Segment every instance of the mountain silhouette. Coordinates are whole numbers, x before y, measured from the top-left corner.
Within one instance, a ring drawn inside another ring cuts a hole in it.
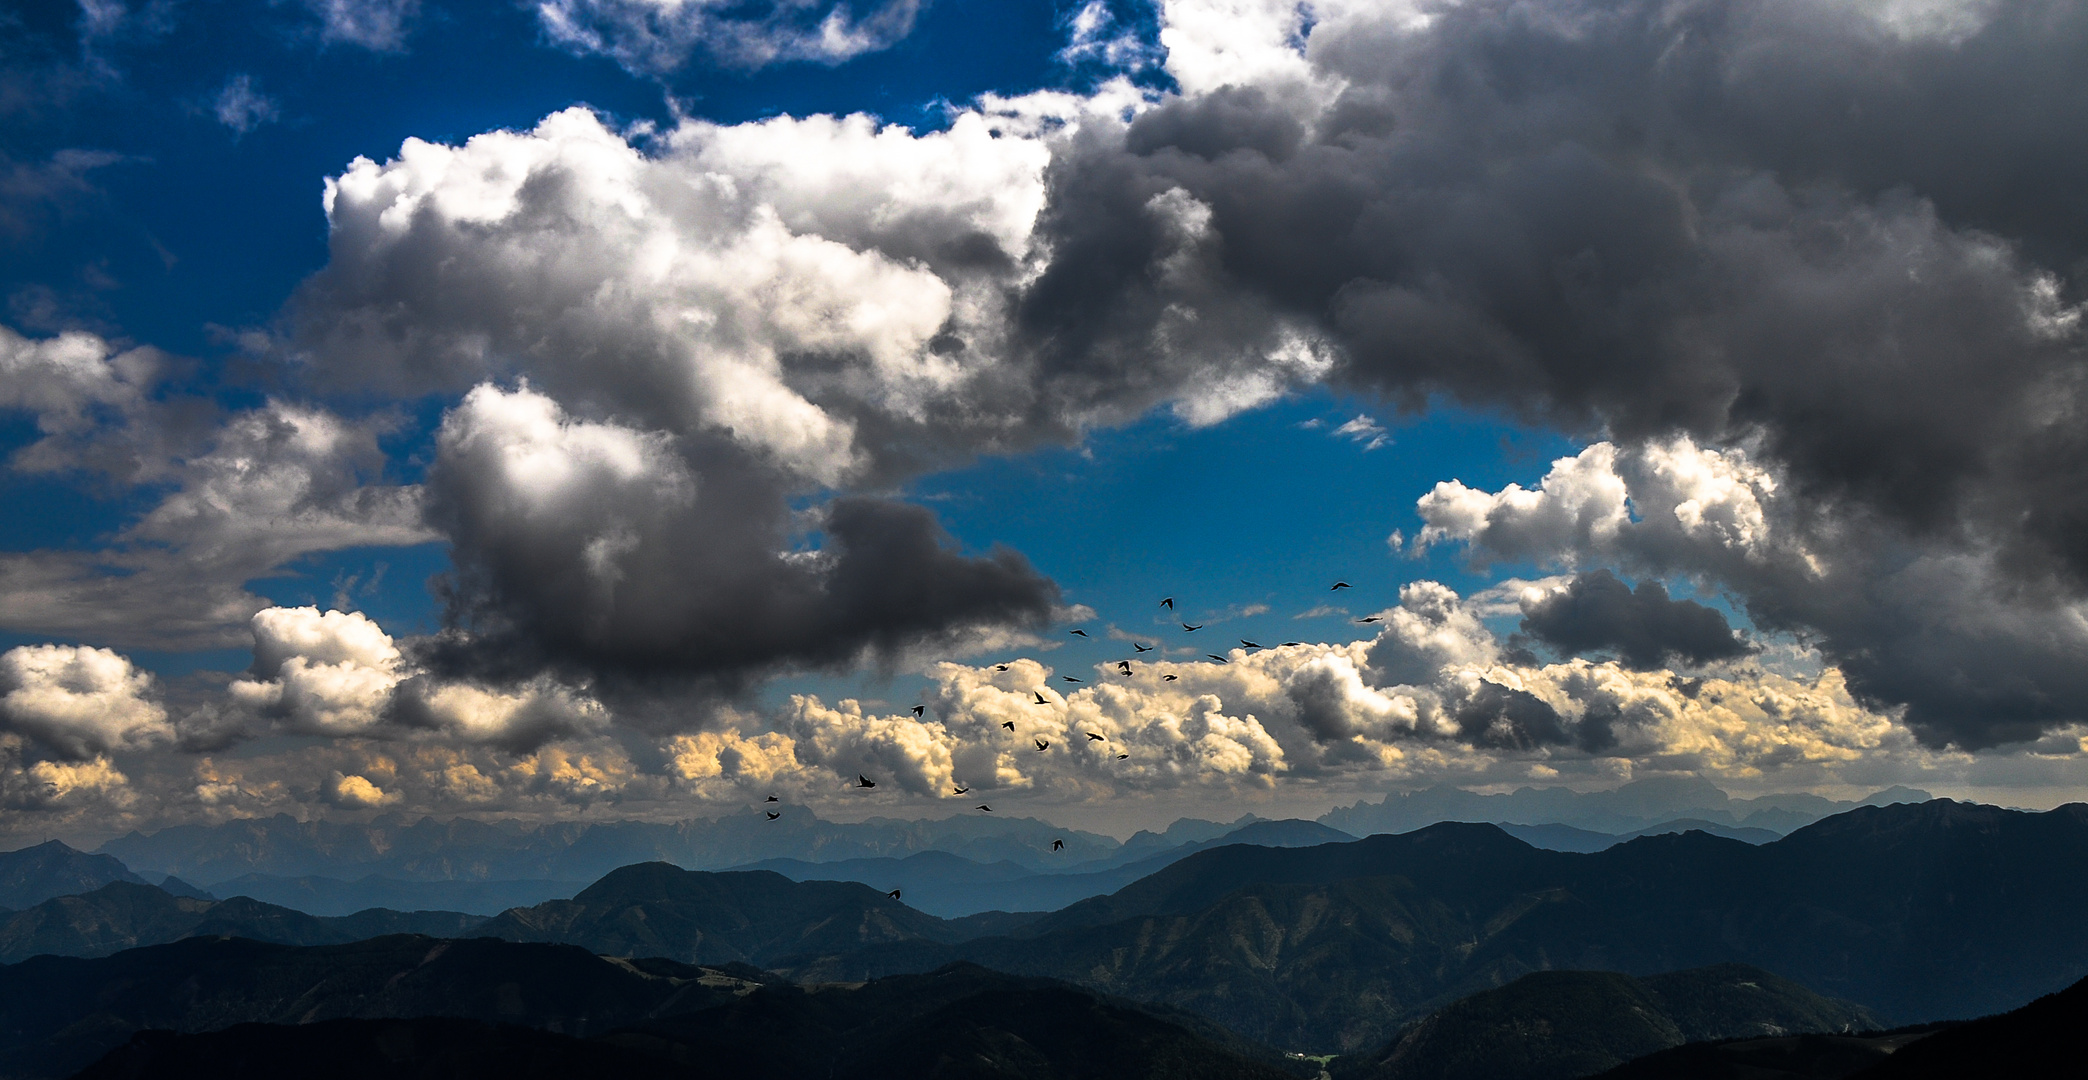
[[[78,957],[105,956],[122,950],[198,936],[234,935],[287,944],[318,944],[348,942],[385,934],[411,933],[447,936],[461,935],[483,921],[481,917],[452,912],[400,912],[377,909],[340,917],[319,917],[241,897],[215,901],[177,896],[152,885],[119,881],[81,895],[56,897],[0,919],[0,964],[45,954]]]
[[[148,883],[114,856],[81,852],[60,841],[52,841],[0,854],[0,908],[22,910],[54,897],[86,893],[115,881],[144,885]]]

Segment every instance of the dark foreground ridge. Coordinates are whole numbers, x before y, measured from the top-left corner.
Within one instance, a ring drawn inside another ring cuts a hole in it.
[[[298,1076],[365,1080],[369,1075],[505,1080],[510,1077],[688,1077],[755,1076],[793,1080],[846,1075],[874,1080],[929,1077],[1025,1080],[1279,1080],[1299,1074],[1279,1067],[1279,1059],[1196,1020],[1114,1000],[1071,986],[959,966],[931,973],[880,980],[858,987],[761,986],[723,994],[726,1002],[647,1020],[588,1039],[473,1019],[340,1019],[304,1024],[241,1024],[203,1033],[138,1032],[80,1075],[88,1080],[169,1080],[198,1076],[237,1080]]]
[[[1932,1025],[1902,1031],[1860,1035],[1745,1039],[1693,1044],[1648,1056],[1601,1074],[1599,1080],[1964,1080],[1980,1076],[2016,1080],[2076,1080],[2085,1072],[2081,1054],[2081,1032],[2088,1029],[2088,979],[2071,987],[2004,1014],[1965,1023]]]
[[[1704,1040],[1826,1032],[1867,1031],[1879,1027],[1876,1017],[1860,1006],[1823,997],[1763,970],[1731,964],[1639,978],[1604,972],[1568,971],[1532,973],[1500,989],[1479,993],[1448,1006],[1413,1025],[1377,1052],[1338,1059],[1331,1070],[1336,1080],[1567,1080],[1595,1073],[1654,1052]]]

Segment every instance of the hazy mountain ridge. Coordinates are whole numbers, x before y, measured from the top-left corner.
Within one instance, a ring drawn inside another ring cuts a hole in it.
[[[54,897],[84,893],[118,881],[143,885],[148,883],[117,858],[104,854],[83,853],[60,841],[53,840],[0,854],[0,908],[19,910],[31,907]]]
[[[315,916],[243,897],[214,901],[176,896],[154,886],[129,882],[116,882],[82,895],[57,897],[0,919],[0,963],[10,963],[36,956],[101,957],[129,949],[202,936],[233,935],[263,941],[303,945],[345,943],[385,934],[424,933],[433,936],[454,936],[470,931],[484,919],[455,912],[400,912],[376,909],[338,917]]]
[[[139,874],[174,874],[207,887],[255,873],[278,878],[322,877],[351,880],[372,875],[400,880],[591,881],[622,865],[659,860],[694,869],[726,869],[782,858],[817,863],[910,856],[925,851],[947,851],[986,865],[1008,860],[1039,874],[1104,871],[1187,845],[1207,842],[1262,820],[1249,813],[1230,824],[1182,818],[1161,832],[1143,831],[1124,841],[1031,818],[973,814],[915,821],[876,817],[853,823],[827,822],[805,808],[777,805],[781,818],[771,821],[759,810],[680,822],[527,823],[381,815],[365,823],[299,820],[286,815],[128,833],[98,847]],[[1587,795],[1563,788],[1530,788],[1490,796],[1442,786],[1331,810],[1317,822],[1353,836],[1405,832],[1444,820],[1528,825],[1558,824],[1617,837],[1691,817],[1728,829],[1757,828],[1780,834],[1861,805],[1927,800],[1927,793],[1893,787],[1855,803],[1799,793],[1736,800],[1705,780],[1655,777]]]
[[[1896,785],[1856,801],[1838,801],[1811,794],[1778,794],[1736,799],[1706,780],[1692,777],[1658,777],[1630,782],[1612,790],[1581,793],[1562,787],[1525,787],[1509,793],[1481,794],[1443,784],[1409,793],[1389,794],[1378,803],[1361,802],[1329,811],[1318,821],[1357,836],[1406,832],[1438,822],[1456,821],[1530,825],[1557,824],[1620,836],[1683,818],[1696,818],[1729,828],[1756,828],[1783,834],[1858,807],[1931,801],[1932,794]]]
[[[859,882],[885,893],[900,888],[908,904],[946,919],[990,911],[1053,911],[1083,899],[1112,892],[1202,849],[1238,843],[1275,847],[1294,847],[1350,841],[1353,837],[1314,822],[1295,820],[1257,820],[1214,837],[1163,848],[1132,861],[1100,860],[1105,869],[1037,873],[1010,861],[982,865],[945,852],[925,852],[902,859],[850,860],[820,864],[798,860],[768,860],[733,869],[774,871],[794,880],[838,880]]]
[[[513,907],[533,905],[550,899],[568,898],[588,886],[588,881],[485,881],[481,880],[407,881],[372,875],[353,881],[317,876],[291,878],[252,874],[214,884],[213,892],[220,896],[243,896],[315,915],[341,916],[372,908],[400,910],[443,910],[488,917]]]
[[[982,862],[1010,860],[1039,871],[1106,857],[1121,847],[1114,839],[1025,817],[975,815],[905,821],[878,817],[855,823],[827,822],[801,807],[778,807],[773,822],[760,811],[667,824],[635,821],[528,825],[518,822],[381,816],[367,823],[298,820],[287,815],[130,833],[103,844],[97,851],[117,857],[134,870],[170,873],[208,885],[256,873],[281,877],[377,875],[405,880],[592,881],[620,866],[662,860],[693,869],[722,869],[768,858],[790,857],[813,861],[902,856],[929,850],[946,851]],[[1053,840],[1064,840],[1064,850],[1053,852]]]
[[[1877,1017],[1860,1006],[1823,997],[1761,969],[1734,964],[1636,978],[1609,972],[1561,971],[1530,973],[1501,988],[1465,997],[1412,1025],[1375,1053],[1338,1059],[1331,1070],[1336,1080],[1571,1080],[1656,1052],[1696,1041],[1823,1032],[1866,1031],[1880,1027]]]

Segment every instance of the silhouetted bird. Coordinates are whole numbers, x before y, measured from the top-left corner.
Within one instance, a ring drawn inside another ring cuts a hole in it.
[[[765,802],[777,802],[779,801],[778,797],[771,795],[766,798]]]
[[[776,812],[767,812],[767,820],[776,820],[780,818],[780,813]]]
[[[1177,681],[1178,676],[1171,674],[1167,674],[1163,676],[1163,681]]]
[[[1118,760],[1123,760],[1128,758],[1128,753],[1120,753],[1117,757]]]
[[[1063,839],[1055,839],[1052,843],[1052,850],[1057,851],[1062,850],[1064,846]]]
[[[1013,731],[1015,730],[1015,724],[1011,721],[1005,721],[1001,726],[1008,730]]]
[[[1035,704],[1042,705],[1047,705],[1051,703],[1043,697],[1040,691],[1035,692]]]
[[[1061,676],[1062,681],[1065,681],[1075,683],[1079,683],[1084,681],[1078,678],[1069,676]]]
[[[1174,600],[1171,596],[1160,601],[1160,606],[1169,610],[1174,610]]]
[[[911,711],[914,716],[920,717],[924,714],[925,706],[921,705],[917,705],[912,707]]]
[[[1351,588],[1352,586],[1348,583],[1344,581],[1337,581],[1330,589],[1330,591],[1334,591],[1346,588]]]
[[[1382,617],[1373,615],[1356,620],[1360,624],[1366,624],[1380,622]]]
[[[1134,642],[1135,651],[1141,653],[1147,651],[1151,651],[1151,647]]]
[[[1240,643],[1244,647],[1252,649],[1259,649],[1263,647],[1257,643],[1252,642],[1245,639],[1240,639]]]
[[[1282,642],[1280,647],[1292,647],[1301,645],[1301,642],[1292,641]]]
[[[1050,744],[1047,740],[1032,740],[1035,742],[1037,751],[1040,752],[1047,750]]]
[[[858,786],[865,789],[872,788],[876,786],[875,782],[868,780],[866,776],[859,774],[859,779]]]
[[[1211,659],[1220,664],[1228,664],[1229,662],[1225,657],[1214,654],[1205,654]]]
[[[1131,666],[1128,661],[1118,661],[1117,666],[1121,674],[1128,676],[1133,674]]]
[[[901,898],[901,890],[896,889],[886,894],[891,898],[897,900]]]
[[[1008,671],[1008,665],[1004,664],[996,665],[996,671],[1003,672]]]
[[[986,812],[992,812],[992,808],[988,805],[980,804],[975,809]]]
[[[1093,741],[1106,741],[1106,737],[1097,733],[1089,732],[1085,732],[1086,737]]]
[[[1087,637],[1087,633],[1082,629],[1075,629],[1068,632],[1072,635]]]
[[[1182,624],[1184,631],[1193,632],[1202,628],[1203,624],[1192,625],[1184,623]]]
[[[968,793],[969,787],[955,787],[953,794],[960,795]]]

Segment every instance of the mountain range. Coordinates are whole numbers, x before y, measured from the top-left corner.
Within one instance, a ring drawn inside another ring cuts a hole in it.
[[[849,823],[824,821],[805,808],[777,804],[775,821],[759,810],[680,822],[525,823],[380,815],[366,822],[302,821],[284,815],[128,833],[100,846],[141,876],[171,874],[209,889],[234,880],[323,878],[352,882],[372,876],[400,881],[588,882],[622,865],[658,860],[693,869],[726,869],[782,860],[824,864],[850,860],[899,859],[931,850],[954,854],[983,865],[1009,861],[1037,875],[1101,872],[1222,836],[1260,820],[1249,814],[1229,824],[1184,818],[1160,832],[1142,831],[1125,841],[1028,818],[977,814],[910,821],[881,818]],[[1739,800],[1701,779],[1649,778],[1609,791],[1584,794],[1563,788],[1525,788],[1509,794],[1481,795],[1445,786],[1337,809],[1319,818],[1319,824],[1352,836],[1404,832],[1443,820],[1540,827],[1568,839],[1565,850],[1592,851],[1649,829],[1702,828],[1758,843],[1859,805],[1927,801],[1925,792],[1891,788],[1859,802],[1833,801],[1811,795],[1773,795]],[[1540,832],[1524,836],[1539,846],[1552,846]],[[258,880],[255,889],[281,886]],[[1568,827],[1593,836],[1557,832]]]
[[[242,897],[219,901],[174,895],[151,885],[118,880],[86,894],[53,898],[0,919],[0,964],[39,956],[94,957],[190,937],[231,935],[269,942],[312,944],[350,942],[384,934],[411,933],[450,936],[465,934],[484,921],[482,917],[453,912],[402,912],[374,909],[342,917],[320,917]]]

